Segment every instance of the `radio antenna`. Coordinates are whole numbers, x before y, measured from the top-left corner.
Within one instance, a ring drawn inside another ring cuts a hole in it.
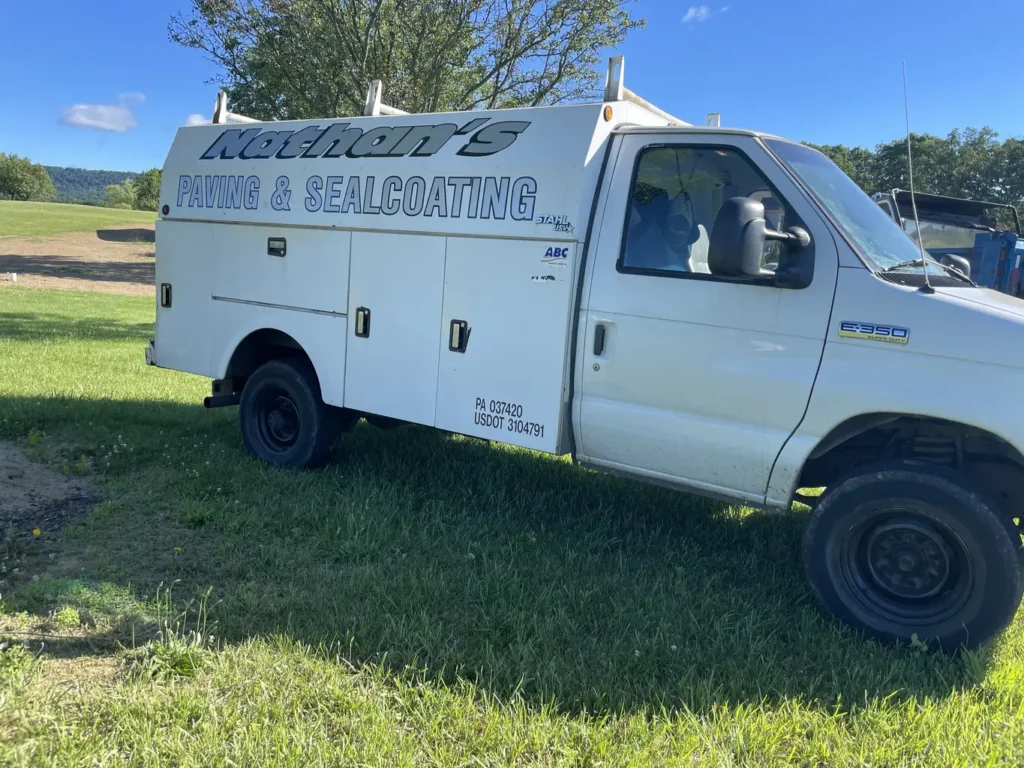
[[[924,281],[920,289],[921,292],[928,294],[935,293],[930,283],[927,264],[927,257],[923,246],[923,242],[917,210],[913,174],[909,112],[905,61],[903,61],[902,66],[904,93],[907,149],[909,181],[911,201],[915,224],[916,237],[920,252]]]

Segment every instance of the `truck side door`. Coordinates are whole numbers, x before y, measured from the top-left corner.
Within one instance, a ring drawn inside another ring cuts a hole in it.
[[[811,202],[753,136],[699,132],[672,134],[636,133],[622,134],[602,191],[582,299],[574,401],[577,453],[582,463],[624,473],[639,475],[759,503],[763,502],[771,468],[783,445],[802,419],[822,354],[837,279],[838,257],[833,235]],[[785,255],[775,241],[765,246],[762,277],[746,279],[712,275],[706,260],[715,217],[724,200],[737,196],[753,197],[764,203],[768,228],[805,227],[812,237],[814,271],[810,285],[801,289],[774,288],[771,273]]]

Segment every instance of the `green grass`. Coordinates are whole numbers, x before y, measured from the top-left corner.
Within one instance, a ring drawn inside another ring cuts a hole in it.
[[[118,227],[133,224],[152,225],[157,215],[153,212],[112,209],[89,206],[54,203],[0,201],[0,237],[48,237],[66,233],[95,231],[110,227]]]
[[[151,299],[7,289],[0,292],[0,437],[29,445],[54,466],[86,466],[108,499],[65,533],[46,531],[15,556],[22,572],[1,589],[0,630],[47,633],[40,661],[12,656],[0,685],[0,763],[72,765],[712,765],[1020,765],[1024,760],[1024,635],[1020,618],[996,645],[958,660],[870,642],[831,621],[813,604],[797,558],[803,517],[757,513],[575,469],[564,460],[411,427],[383,433],[361,424],[323,472],[293,473],[266,468],[243,454],[232,409],[204,411],[205,379],[145,367],[143,354],[153,312]],[[56,671],[102,663],[112,671],[94,684],[54,686]]]

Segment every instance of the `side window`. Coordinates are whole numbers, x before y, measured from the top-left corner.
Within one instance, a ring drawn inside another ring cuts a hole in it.
[[[876,203],[886,214],[888,216],[895,221],[896,217],[893,210],[891,202],[888,200],[881,200]]]
[[[726,148],[704,147],[648,147],[641,151],[630,196],[620,266],[626,270],[652,270],[674,273],[686,272],[710,274],[707,261],[708,249],[715,219],[724,201],[737,196],[752,197],[765,205],[766,227],[780,231],[792,223],[790,213],[755,166],[739,152]],[[779,241],[767,241],[762,258],[762,268],[771,272],[777,268],[781,249]]]

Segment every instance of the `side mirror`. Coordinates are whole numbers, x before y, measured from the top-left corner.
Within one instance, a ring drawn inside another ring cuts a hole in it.
[[[776,286],[782,288],[801,288],[810,283],[808,270],[792,259],[782,259],[776,272],[762,269],[761,264],[765,241],[770,240],[780,240],[790,249],[803,249],[810,245],[811,240],[808,232],[800,227],[793,227],[783,233],[766,228],[764,205],[760,202],[748,197],[734,197],[724,202],[716,217],[708,249],[708,266],[711,274],[732,277],[774,277]]]
[[[967,278],[971,278],[971,265],[969,260],[963,256],[955,254],[944,254],[939,259],[940,263],[958,270]]]

